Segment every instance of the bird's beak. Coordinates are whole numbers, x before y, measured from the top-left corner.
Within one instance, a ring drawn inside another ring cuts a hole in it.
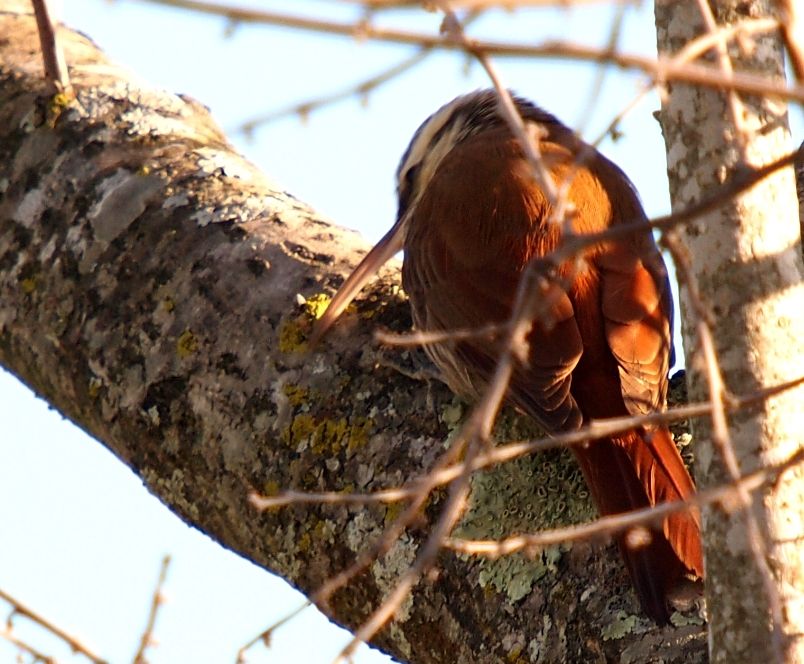
[[[309,342],[309,347],[314,347],[332,326],[342,313],[366,284],[390,258],[403,249],[405,235],[403,231],[405,216],[402,216],[386,234],[369,252],[349,276],[336,293],[324,313],[314,326]]]

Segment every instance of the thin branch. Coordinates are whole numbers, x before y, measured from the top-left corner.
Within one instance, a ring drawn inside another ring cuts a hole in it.
[[[249,136],[260,126],[265,125],[288,116],[297,116],[303,119],[308,118],[312,113],[325,107],[348,99],[356,95],[364,98],[379,87],[413,68],[432,54],[435,49],[429,45],[420,48],[412,55],[376,74],[345,89],[328,95],[324,95],[301,102],[254,117],[241,123],[237,130]],[[481,12],[471,12],[464,21],[464,25],[468,25],[480,16]]]
[[[297,116],[305,120],[315,111],[348,99],[356,95],[364,97],[383,84],[411,69],[426,59],[434,51],[429,46],[420,49],[415,53],[381,72],[343,90],[330,94],[310,99],[256,116],[242,122],[237,130],[249,136],[259,127],[289,116]]]
[[[382,534],[367,548],[360,553],[355,561],[347,568],[329,579],[314,593],[309,597],[309,601],[320,608],[326,608],[332,594],[345,585],[377,559],[389,551],[393,545],[402,535],[405,530],[419,515],[434,488],[438,486],[434,479],[441,469],[454,464],[464,452],[467,440],[461,433],[468,430],[465,426],[455,438],[448,449],[439,457],[431,473],[422,477],[411,493],[411,501],[405,511],[383,530]],[[241,655],[247,649],[259,641],[263,635],[268,634],[277,626],[275,625],[263,632],[238,651]],[[250,501],[254,502],[255,498],[250,495]]]
[[[717,63],[725,78],[731,77],[735,71],[728,52],[727,41],[723,33],[719,28],[708,0],[697,0],[699,9],[708,34],[714,38]],[[742,160],[747,163],[747,147],[748,133],[745,120],[745,109],[735,89],[726,91],[728,108],[742,155]]]
[[[670,514],[715,503],[732,504],[737,494],[756,491],[777,481],[781,474],[804,461],[804,448],[783,462],[756,471],[727,484],[700,491],[687,500],[667,502],[621,514],[601,517],[589,523],[547,530],[537,533],[513,536],[500,540],[472,540],[452,538],[446,540],[444,546],[458,553],[496,557],[522,551],[529,552],[549,545],[604,537],[609,538],[633,527],[659,523]]]
[[[527,347],[526,337],[534,320],[547,320],[557,290],[540,271],[544,266],[540,261],[531,261],[518,284],[504,346],[496,362],[494,373],[450,450],[465,449],[464,467],[451,484],[448,500],[426,541],[413,563],[397,582],[390,594],[354,634],[353,638],[336,659],[336,664],[350,658],[358,644],[371,638],[389,621],[424,573],[430,569],[445,539],[452,531],[466,508],[472,472],[472,463],[482,447],[488,447],[492,426],[504,399],[520,349]],[[524,128],[524,124],[504,86],[500,82],[489,60],[482,54],[477,56],[495,85],[502,108],[506,109],[511,123]],[[444,2],[446,24],[448,32],[465,41],[465,36],[455,15]],[[520,137],[525,150],[534,144],[524,132]],[[534,166],[545,168],[536,154]],[[555,205],[564,211],[560,200],[556,200]],[[432,478],[428,478],[428,484],[432,485]],[[547,181],[552,182],[548,172]],[[534,297],[538,293],[543,297]]]
[[[0,630],[0,637],[4,639],[22,651],[26,652],[33,658],[33,662],[42,662],[42,664],[57,664],[56,659],[43,653],[25,641],[15,636],[10,628],[6,627]]]
[[[456,8],[469,9],[496,9],[513,10],[523,7],[554,7],[565,8],[576,5],[610,3],[612,0],[453,0],[451,4]],[[342,3],[359,5],[374,10],[407,8],[420,9],[425,2],[421,0],[337,0]],[[615,3],[635,6],[639,4],[641,0],[613,0]]]
[[[582,120],[574,127],[575,133],[582,136],[585,132],[585,127],[592,118],[595,110],[598,106],[609,71],[608,66],[600,66],[595,69],[595,78],[590,87],[587,100],[583,105],[585,109],[580,116]],[[612,52],[616,52],[621,36],[628,5],[624,3],[617,6],[610,28],[605,48]]]
[[[442,331],[416,331],[408,333],[395,333],[380,329],[375,331],[374,338],[378,343],[396,347],[418,347],[443,343],[449,341],[455,341],[477,339],[486,339],[493,340],[508,330],[508,323],[487,324],[477,328],[465,328]]]
[[[52,85],[55,92],[61,92],[71,96],[73,94],[66,63],[63,52],[57,39],[56,32],[48,6],[47,0],[32,0],[38,31],[44,66],[45,77]]]
[[[614,53],[604,49],[562,41],[549,41],[537,45],[471,39],[471,50],[499,57],[546,57],[614,64],[622,68],[642,71],[660,84],[671,81],[680,81],[718,89],[731,90],[804,102],[804,85],[788,86],[756,74],[738,72],[724,81],[720,68],[704,65],[678,64],[674,58],[662,57],[656,58],[634,54]],[[376,27],[364,22],[347,23],[310,18],[274,12],[261,11],[193,0],[140,0],[149,3],[182,8],[223,17],[235,22],[259,23],[340,35],[359,40],[372,40],[444,49],[466,51],[464,45],[442,36]]]
[[[294,618],[303,611],[312,605],[312,601],[308,600],[301,605],[267,628],[244,645],[239,650],[236,659],[236,664],[245,664],[246,660],[246,651],[258,643],[262,642],[266,647],[270,645],[270,640],[273,634],[273,632]]]
[[[616,140],[618,137],[617,127],[624,118],[644,101],[655,86],[654,83],[649,85],[644,85],[634,96],[631,100],[610,122],[606,127],[595,139],[590,141],[590,145],[596,148],[600,145],[607,136],[611,135],[612,139]]]
[[[590,421],[588,425],[574,431],[532,440],[510,442],[497,446],[478,455],[470,467],[472,472],[515,460],[533,453],[581,444],[589,440],[615,435],[638,427],[662,425],[710,415],[712,410],[711,402],[704,402],[675,407],[664,411],[649,414]],[[250,502],[259,510],[280,508],[288,505],[311,504],[357,504],[398,502],[415,496],[425,479],[431,480],[435,486],[444,485],[456,479],[465,467],[465,462],[429,471],[424,478],[418,478],[399,487],[365,493],[284,491],[274,496],[265,497],[253,492],[249,495]],[[804,377],[760,390],[751,394],[738,397],[732,396],[726,406],[729,412],[744,410],[804,383]]]
[[[0,598],[12,606],[12,616],[16,614],[27,618],[36,623],[63,641],[75,652],[83,655],[95,664],[108,664],[105,660],[95,654],[77,638],[72,636],[17,600],[1,589],[0,590]]]
[[[391,620],[407,596],[426,572],[430,569],[445,541],[466,510],[470,488],[471,471],[470,467],[471,461],[477,454],[481,446],[479,439],[470,442],[466,455],[467,462],[463,471],[450,488],[450,494],[446,504],[440,514],[438,520],[412,565],[408,568],[377,610],[355,631],[352,639],[334,660],[334,664],[339,664],[350,659],[357,647],[370,639]]]
[[[441,3],[446,5],[444,27],[445,34],[461,44],[465,51],[475,57],[486,72],[498,96],[498,110],[507,123],[513,135],[517,139],[530,166],[536,182],[556,215],[563,215],[564,207],[557,188],[545,164],[540,151],[540,136],[529,130],[516,108],[510,93],[501,80],[489,57],[483,52],[475,49],[457,20],[456,16],[448,7],[447,3]]]
[[[169,565],[171,561],[170,555],[165,555],[162,561],[157,583],[152,599],[148,618],[145,629],[141,637],[138,649],[133,659],[133,664],[146,664],[145,652],[149,646],[153,645],[153,634],[159,609],[164,602],[163,590]]]
[[[666,230],[692,221],[719,208],[737,195],[746,191],[768,176],[795,163],[800,154],[800,149],[789,153],[765,165],[758,167],[743,167],[733,172],[727,183],[717,188],[712,194],[682,210],[667,215],[656,217],[648,221],[638,221],[616,225],[597,233],[576,235],[563,246],[555,250],[552,255],[557,262],[565,261],[581,248],[591,246],[597,243],[627,236],[634,233],[643,232],[648,228],[658,230]]]

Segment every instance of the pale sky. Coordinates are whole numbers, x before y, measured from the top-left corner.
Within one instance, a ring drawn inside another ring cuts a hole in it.
[[[151,664],[234,662],[237,648],[304,600],[283,581],[245,561],[183,523],[144,489],[138,478],[100,445],[60,416],[9,375],[0,372],[0,418],[5,433],[0,441],[0,521],[4,533],[0,550],[0,587],[85,641],[112,663],[131,661],[144,625],[162,555],[173,555],[156,634],[159,644],[148,652]],[[65,9],[65,22],[92,37],[109,55],[155,85],[190,95],[207,105],[241,150],[288,190],[340,224],[358,229],[373,242],[391,225],[395,214],[393,171],[414,130],[428,114],[456,95],[487,84],[479,68],[455,54],[438,54],[375,93],[363,104],[355,98],[317,112],[305,123],[291,117],[256,131],[253,143],[230,131],[251,117],[288,104],[340,90],[411,55],[411,47],[356,42],[342,38],[260,26],[236,26],[230,35],[223,20],[131,1],[72,0]],[[504,82],[575,127],[588,118],[584,135],[592,139],[636,92],[643,77],[610,69],[600,97],[589,117],[589,90],[596,73],[585,63],[498,61]],[[659,104],[653,95],[622,124],[623,139],[603,142],[601,150],[621,165],[637,185],[649,216],[668,212],[664,150],[658,125],[651,114]],[[611,23],[611,9],[586,4],[576,11],[548,10],[494,14],[477,25],[482,34],[525,40],[566,39],[603,45]],[[350,638],[311,608],[278,631],[270,649],[259,646],[252,650],[249,662],[326,664]],[[629,14],[621,40],[623,50],[651,54],[655,47],[650,2]],[[62,662],[86,662],[18,618],[18,633]],[[316,15],[335,3],[300,0],[296,2],[252,2],[256,6]],[[437,15],[394,14],[410,28],[435,31],[439,21]],[[389,662],[389,658],[363,648],[355,661],[359,664]],[[15,650],[0,639],[0,664],[14,661]],[[332,13],[345,20],[357,14],[347,8]]]

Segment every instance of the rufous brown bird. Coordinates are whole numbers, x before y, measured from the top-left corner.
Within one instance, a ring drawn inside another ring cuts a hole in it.
[[[536,181],[521,146],[499,112],[494,91],[480,91],[461,96],[441,108],[419,126],[397,170],[399,208],[396,223],[364,259],[340,289],[313,333],[318,339],[383,263],[404,248],[403,287],[409,296],[415,325],[422,331],[464,330],[509,320],[520,277],[530,261],[547,255],[560,243],[561,225],[550,222],[552,206]],[[598,245],[578,260],[561,266],[557,272],[571,284],[551,306],[551,324],[532,323],[526,360],[516,366],[506,398],[552,433],[573,430],[594,419],[641,414],[665,408],[671,354],[672,302],[666,268],[648,228]],[[609,515],[691,497],[695,488],[666,427],[638,429],[573,448],[600,514]],[[515,105],[526,125],[538,125],[542,158],[557,186],[567,182],[573,233],[591,233],[647,219],[627,175],[551,115],[527,101],[515,98]],[[691,510],[670,515],[640,543],[619,536],[620,550],[644,611],[660,624],[668,621],[667,593],[685,574],[703,577],[699,514]],[[474,338],[425,346],[454,393],[471,399],[481,393],[494,370],[499,348],[487,339]]]

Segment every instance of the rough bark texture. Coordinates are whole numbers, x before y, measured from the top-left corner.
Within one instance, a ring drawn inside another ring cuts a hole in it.
[[[738,394],[804,376],[804,355],[800,341],[804,336],[804,279],[793,169],[789,168],[769,178],[743,196],[684,229],[684,237],[691,254],[695,278],[714,315],[713,333],[726,386]],[[746,536],[743,517],[716,507],[704,512],[708,610],[710,623],[710,658],[715,662],[773,661],[769,629],[768,600]],[[730,177],[730,173],[742,163],[741,151],[724,93],[672,84],[661,112],[674,210],[687,206]],[[804,469],[799,467],[786,474],[773,490],[756,498],[756,507],[784,608],[784,633],[792,639],[785,661],[804,662],[804,478]],[[741,470],[748,471],[787,458],[801,446],[804,427],[804,390],[798,389],[768,402],[763,408],[731,417],[731,435]],[[787,127],[786,108],[780,101],[741,96],[746,111],[743,121],[748,132],[745,155],[750,165],[765,164],[794,149]],[[656,3],[659,51],[669,56],[704,30],[697,0]],[[773,78],[783,77],[783,50],[775,35],[754,39],[752,52],[729,48],[736,67]],[[718,450],[711,444],[712,427],[705,420],[695,424],[698,485],[710,486],[727,478]],[[726,0],[710,3],[721,26],[749,17],[767,16],[771,11],[770,2]],[[707,385],[690,317],[684,319],[691,399],[707,398]],[[682,289],[682,307],[690,312],[690,291]]]
[[[440,384],[410,378],[421,361],[416,353],[379,351],[369,338],[376,323],[403,330],[410,324],[395,267],[371,288],[318,352],[303,352],[318,294],[332,291],[364,249],[354,234],[330,225],[235,154],[199,103],[153,90],[107,62],[86,37],[60,30],[78,99],[71,103],[45,96],[33,17],[0,10],[0,362],[55,407],[113,451],[173,511],[226,546],[308,592],[350,563],[399,511],[399,507],[298,507],[259,514],[246,503],[249,489],[366,490],[394,486],[427,471],[458,422],[461,407]],[[515,556],[493,561],[442,554],[438,577],[420,585],[375,644],[398,659],[413,662],[704,662],[705,630],[696,611],[673,614],[677,627],[658,629],[642,617],[614,547],[584,544],[551,549],[531,559]],[[581,477],[567,454],[553,454],[522,460],[475,478],[472,509],[460,529],[466,535],[491,537],[590,516]],[[368,615],[413,558],[444,494],[435,494],[424,517],[380,562],[332,600],[332,619],[353,627]],[[510,438],[529,435],[526,424],[508,414],[499,428]]]

